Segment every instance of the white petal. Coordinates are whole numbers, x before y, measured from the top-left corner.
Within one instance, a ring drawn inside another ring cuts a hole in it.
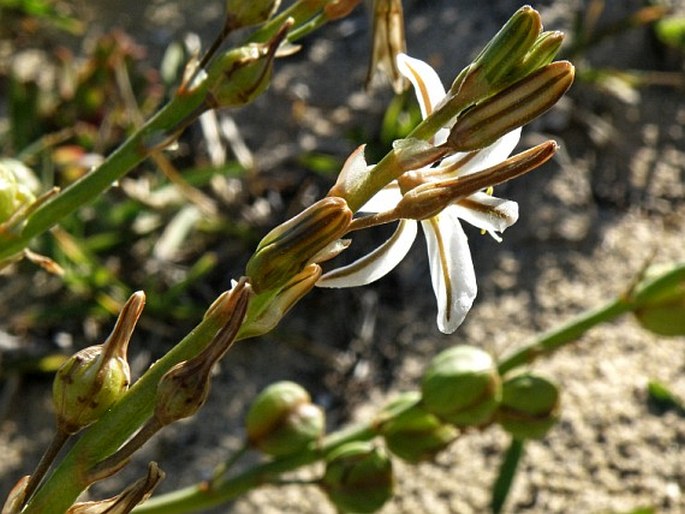
[[[397,181],[392,181],[377,193],[362,206],[359,210],[359,212],[377,213],[380,212],[393,209],[398,204],[402,197],[402,194]]]
[[[417,223],[412,220],[400,220],[397,229],[390,238],[374,251],[346,266],[335,269],[323,275],[316,284],[320,287],[337,288],[362,286],[374,282],[388,273],[398,265],[408,252],[415,239],[417,231]]]
[[[423,118],[427,117],[433,110],[434,106],[445,97],[445,90],[439,77],[432,67],[426,63],[418,59],[411,58],[405,54],[401,53],[396,56],[398,68],[403,75],[409,79],[414,87],[415,93],[421,108]]]
[[[432,283],[438,306],[437,324],[440,331],[447,334],[454,332],[463,321],[471,307],[477,292],[476,279],[467,238],[453,209],[449,207],[436,216],[421,222],[426,239]]]
[[[472,225],[488,232],[502,232],[507,228],[514,224],[518,219],[518,204],[514,201],[497,198],[485,193],[480,192],[469,196],[451,207],[458,217]]]
[[[506,160],[519,142],[521,133],[520,127],[508,133],[503,136],[489,146],[479,150],[475,156],[461,167],[458,173],[460,176],[483,170],[500,163]]]

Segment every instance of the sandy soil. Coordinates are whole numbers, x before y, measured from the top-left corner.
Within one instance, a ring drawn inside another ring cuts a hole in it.
[[[130,471],[93,491],[98,494],[113,490],[140,471],[149,459],[157,460],[168,474],[160,492],[198,481],[240,444],[240,420],[250,399],[266,384],[283,378],[301,382],[327,410],[330,427],[367,418],[390,397],[416,386],[427,360],[448,345],[467,342],[503,355],[541,331],[560,324],[586,308],[596,307],[625,290],[646,262],[663,263],[684,260],[685,229],[685,103],[682,91],[661,87],[644,88],[633,105],[580,81],[556,111],[527,129],[521,145],[528,146],[552,136],[563,146],[558,158],[543,169],[498,189],[498,195],[520,202],[521,218],[500,243],[469,230],[480,289],[479,297],[464,325],[452,336],[441,336],[434,324],[435,310],[423,244],[419,242],[398,270],[375,285],[354,291],[316,291],[302,302],[274,334],[235,347],[222,366],[209,402],[195,420],[171,428],[149,444]],[[591,331],[574,345],[534,364],[532,368],[553,378],[563,387],[561,421],[542,442],[530,442],[506,510],[511,513],[621,512],[647,505],[665,514],[685,512],[685,420],[674,411],[659,412],[647,401],[646,380],[657,377],[685,398],[685,338],[660,338],[643,331],[629,316]],[[234,115],[247,141],[266,169],[276,169],[300,150],[314,148],[344,156],[353,146],[340,135],[353,126],[374,134],[389,95],[379,92],[369,100],[361,92],[369,37],[366,17],[361,13],[306,43],[302,56],[282,64],[271,91],[253,107]],[[397,463],[397,495],[382,513],[486,513],[490,491],[508,437],[494,426],[483,432],[467,432],[433,462],[414,467]],[[446,82],[520,4],[503,0],[475,11],[472,1],[408,2],[408,53],[433,63]],[[45,382],[29,384],[0,432],[2,491],[28,467],[52,432]],[[683,59],[660,51],[647,29],[635,29],[600,44],[583,57],[595,65],[683,72]],[[217,512],[253,513],[334,513],[315,487],[288,486],[261,489]],[[194,3],[175,10],[165,4],[156,9],[138,4],[145,17],[108,3],[116,14],[97,20],[106,26],[116,20],[134,31],[141,19],[148,19],[151,40],[167,41]],[[574,11],[584,2],[537,2],[547,29],[570,30]],[[642,2],[609,3],[603,22],[611,22]],[[216,6],[190,20],[197,30],[206,30]],[[303,108],[295,120],[292,107],[295,101]],[[685,2],[671,2],[684,14]],[[280,124],[265,123],[278,115]]]

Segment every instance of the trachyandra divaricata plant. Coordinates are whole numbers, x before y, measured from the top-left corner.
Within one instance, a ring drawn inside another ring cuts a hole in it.
[[[163,464],[150,463],[147,474],[111,499],[81,501],[81,495],[94,483],[119,472],[145,443],[166,426],[194,415],[208,399],[213,369],[235,342],[268,333],[313,288],[361,287],[383,278],[407,257],[420,226],[425,238],[439,332],[453,334],[466,318],[477,294],[477,278],[462,221],[474,226],[497,241],[520,218],[517,201],[497,197],[493,188],[539,168],[555,155],[559,145],[552,140],[518,151],[522,127],[553,107],[575,80],[572,63],[556,59],[564,34],[543,30],[539,13],[528,5],[518,10],[472,61],[445,86],[432,66],[412,56],[404,41],[401,0],[374,0],[370,83],[381,73],[398,93],[411,86],[423,119],[377,163],[368,162],[363,144],[348,157],[327,195],[267,233],[248,261],[244,272],[208,309],[195,328],[136,379],[131,378],[126,354],[147,297],[142,291],[133,293],[122,309],[110,336],[101,344],[81,350],[66,361],[54,378],[55,437],[33,472],[19,480],[6,501],[2,514],[85,513],[185,513],[221,505],[260,485],[281,483],[288,472],[315,463],[322,463],[320,476],[309,483],[320,488],[340,512],[374,512],[382,508],[398,486],[392,473],[395,458],[413,464],[431,460],[458,438],[498,425],[511,436],[511,446],[493,492],[492,512],[501,511],[525,440],[543,438],[559,418],[562,390],[551,378],[520,368],[578,338],[586,329],[630,311],[645,328],[664,335],[685,334],[685,265],[644,272],[619,298],[537,338],[499,361],[483,349],[465,345],[449,348],[427,363],[420,385],[382,408],[367,422],[326,434],[325,412],[297,382],[279,382],[265,389],[246,413],[244,446],[203,481],[171,493],[150,497],[163,475]],[[174,142],[183,130],[207,110],[244,107],[269,89],[276,60],[297,52],[300,39],[331,21],[342,19],[359,6],[360,0],[297,0],[282,10],[277,0],[228,0],[223,29],[205,53],[190,60],[175,96],[96,168],[63,190],[31,192],[10,165],[0,162],[0,257],[5,264],[29,254],[29,242],[102,193],[144,159]],[[390,223],[395,231],[368,253],[345,265],[337,258],[354,245],[356,232]],[[238,471],[232,466],[248,451],[260,453],[264,459]],[[228,35],[244,29],[244,40],[227,50],[221,50]]]

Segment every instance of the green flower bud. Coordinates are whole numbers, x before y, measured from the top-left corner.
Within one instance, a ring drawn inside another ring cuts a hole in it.
[[[327,456],[325,473],[320,483],[322,488],[336,507],[343,512],[364,513],[371,513],[380,509],[392,496],[394,483],[391,460],[384,450],[367,442],[350,442],[336,449]]]
[[[559,61],[541,68],[491,97],[468,110],[458,117],[446,143],[453,151],[471,151],[486,147],[510,131],[531,121],[541,115],[555,104],[572,84],[574,76],[574,66],[566,61]]]
[[[685,268],[682,264],[665,269],[653,268],[647,271],[645,279],[638,286],[635,295],[637,306],[633,311],[636,318],[642,327],[658,335],[669,336],[685,335]]]
[[[145,294],[140,291],[133,294],[124,306],[112,332],[104,344],[86,348],[76,353],[63,364],[57,372],[53,384],[53,400],[56,410],[58,428],[65,433],[73,434],[96,421],[118,400],[125,394],[130,383],[130,371],[126,356],[129,341],[145,302]]]
[[[515,13],[492,39],[475,59],[469,69],[468,75],[464,78],[464,82],[468,81],[480,85],[480,98],[484,98],[511,83],[509,76],[512,71],[524,58],[536,41],[542,28],[541,19],[539,13],[529,6],[524,6]],[[450,90],[447,96],[455,94],[464,86],[458,82]]]
[[[0,159],[0,223],[6,221],[22,207],[29,205],[35,201],[35,197],[26,181],[21,179],[18,175],[29,177],[31,172],[19,161],[11,159]]]
[[[497,416],[497,420],[505,430],[518,439],[542,439],[559,418],[559,389],[554,383],[540,376],[529,374],[522,374],[507,380],[503,384],[502,400]]]
[[[311,398],[305,389],[293,382],[283,381],[271,385],[259,394],[249,409],[246,419],[246,426],[247,438],[252,445],[267,454],[274,456],[281,456],[293,454],[301,450],[311,443],[319,440],[325,432],[325,415],[321,408],[311,403]]]
[[[424,375],[422,382],[422,396],[424,408],[442,419],[458,426],[478,426],[488,423],[497,409],[501,396],[501,381],[495,364],[490,355],[481,349],[466,345],[459,345],[443,351],[434,358]]]
[[[412,392],[404,395],[388,405],[385,410],[398,408],[406,404],[409,409],[383,423],[380,428],[380,433],[384,438],[387,448],[394,454],[406,461],[413,463],[431,460],[441,451],[447,447],[459,435],[459,431],[454,427],[443,422],[434,415],[426,411],[424,407],[418,404],[420,397],[419,392]]]
[[[563,42],[564,34],[559,31],[547,31],[540,34],[535,42],[528,52],[521,61],[510,73],[511,77],[516,80],[522,78],[538,69],[551,63],[559,51]]]
[[[251,43],[239,48],[232,49],[218,56],[211,62],[207,71],[207,104],[212,108],[237,107],[249,104],[265,91],[270,84],[276,51],[287,34],[293,21],[288,21],[271,40],[266,43]]]
[[[273,15],[280,5],[280,0],[252,0],[248,1],[242,0],[227,0],[226,4],[227,8],[227,16],[226,25],[231,30],[235,30],[240,28],[258,24],[268,20]]]
[[[344,234],[352,218],[352,213],[344,199],[337,197],[325,197],[312,205],[293,218],[270,231],[262,240],[254,254],[247,263],[246,270],[257,293],[282,286],[295,276],[319,254]]]

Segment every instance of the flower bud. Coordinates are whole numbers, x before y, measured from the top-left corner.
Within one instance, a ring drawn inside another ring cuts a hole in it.
[[[633,311],[636,318],[642,327],[658,335],[669,336],[685,335],[685,266],[681,265],[666,269],[652,268],[647,271],[647,276],[637,288],[635,299],[637,306]]]
[[[551,63],[559,51],[563,42],[564,34],[559,31],[547,31],[540,34],[528,52],[518,64],[509,74],[516,80],[522,78],[538,69]]]
[[[292,21],[287,21],[270,41],[263,43],[251,43],[239,48],[232,49],[218,56],[211,62],[207,71],[207,103],[212,108],[237,107],[249,104],[265,91],[270,84],[276,51],[292,25]],[[243,2],[249,4],[252,2]]]
[[[451,443],[459,435],[459,431],[454,427],[443,422],[434,415],[426,411],[424,407],[417,403],[421,395],[417,392],[412,392],[404,395],[389,404],[385,410],[398,408],[405,403],[409,408],[381,425],[380,432],[384,438],[387,448],[394,454],[406,461],[412,463],[431,460]]]
[[[425,409],[450,423],[460,426],[479,426],[489,422],[497,408],[501,397],[501,381],[495,364],[490,355],[481,349],[466,345],[458,345],[443,351],[434,358],[424,375],[422,382],[422,398]]]
[[[322,488],[336,507],[343,512],[366,513],[371,513],[380,509],[392,495],[394,483],[391,460],[384,450],[367,442],[350,442],[336,449],[327,456],[325,473],[320,483]]]
[[[517,11],[498,32],[475,59],[469,69],[467,76],[463,79],[463,83],[471,82],[470,86],[477,86],[476,101],[486,97],[511,83],[509,76],[513,69],[518,65],[534,44],[542,28],[541,19],[539,13],[529,6],[524,6]],[[457,94],[464,85],[458,82],[449,90],[448,96]]]
[[[163,375],[157,386],[154,416],[161,426],[165,426],[181,419],[193,416],[205,402],[209,394],[211,382],[211,371],[215,364],[219,361],[234,342],[245,317],[251,294],[251,287],[244,277],[231,289],[228,301],[232,303],[233,307],[230,317],[203,350],[193,358],[178,363]]]
[[[542,114],[554,105],[570,86],[574,77],[574,66],[566,61],[558,61],[540,69],[466,111],[458,118],[449,136],[446,144],[454,151],[471,151],[486,147],[510,131],[529,122]]]
[[[557,385],[542,377],[531,374],[523,374],[504,381],[502,388],[502,400],[497,415],[497,420],[504,429],[517,439],[542,439],[559,418],[559,391]]]
[[[129,340],[144,307],[145,297],[144,292],[140,291],[133,294],[124,306],[112,332],[104,344],[86,348],[73,355],[57,371],[53,384],[53,397],[59,429],[70,434],[75,433],[99,419],[127,390],[130,383],[130,371],[126,356]]]
[[[253,0],[249,1],[241,0],[227,0],[226,4],[227,8],[227,13],[226,26],[231,30],[237,30],[237,29],[254,25],[267,21],[273,15],[280,5],[280,0]]]
[[[309,207],[293,218],[275,228],[263,238],[254,254],[247,263],[246,270],[257,293],[282,286],[299,273],[319,253],[344,234],[352,218],[352,213],[344,199],[336,197],[325,197]]]
[[[283,456],[297,453],[311,443],[319,440],[325,432],[325,416],[323,411],[319,406],[312,404],[310,396],[305,389],[293,382],[283,381],[271,385],[259,394],[249,409],[246,419],[246,427],[247,437],[251,445],[265,453],[274,456]]]
[[[21,179],[18,174],[30,177],[31,171],[19,161],[11,159],[0,159],[0,223],[7,221],[14,214],[21,208],[27,206],[35,201],[35,197],[26,181]]]
[[[10,491],[4,504],[1,510],[2,514],[19,514],[25,502],[26,496],[26,491],[30,481],[30,475],[25,475],[16,483]]]
[[[396,59],[397,55],[406,51],[403,11],[401,0],[373,0],[373,47],[366,80],[367,87],[372,85],[377,74],[379,71],[391,83],[395,93],[399,94],[407,87],[407,81],[399,71]]]
[[[322,268],[316,264],[309,264],[277,292],[269,291],[255,297],[255,301],[251,303],[245,323],[241,329],[238,338],[243,339],[260,335],[270,332],[296,303],[312,289],[322,274]]]
[[[147,500],[152,493],[159,482],[164,478],[165,474],[155,462],[151,462],[148,467],[148,472],[146,476],[138,480],[116,496],[105,500],[84,502],[78,503],[69,508],[66,514],[128,514],[137,506]]]

